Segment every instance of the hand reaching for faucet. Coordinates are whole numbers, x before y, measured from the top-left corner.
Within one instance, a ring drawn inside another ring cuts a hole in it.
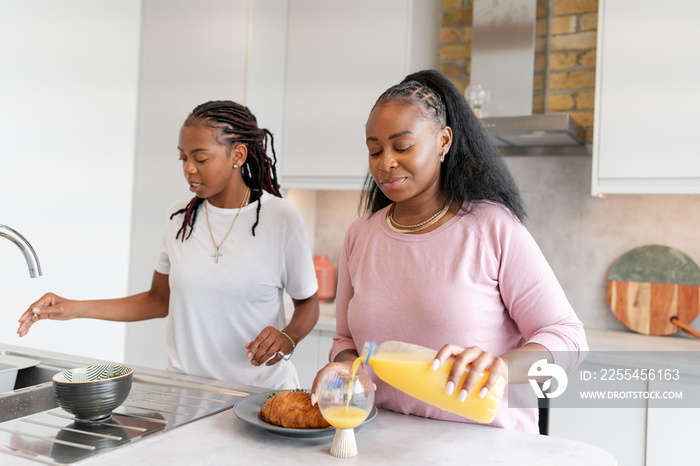
[[[36,322],[43,319],[64,320],[68,320],[79,317],[76,305],[79,301],[68,300],[52,293],[47,293],[30,306],[28,310],[21,316],[18,322],[20,323],[17,334],[21,337],[27,334],[31,326]]]
[[[29,307],[20,318],[18,332],[20,337],[26,335],[33,324],[38,321],[47,319],[56,320],[68,320],[76,318],[90,318],[113,321],[130,322],[164,317],[168,315],[170,289],[167,275],[154,272],[151,289],[145,292],[121,298],[96,300],[72,300],[61,297],[53,293],[47,293]]]

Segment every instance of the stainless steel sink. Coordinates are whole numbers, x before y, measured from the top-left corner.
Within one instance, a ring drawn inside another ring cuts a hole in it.
[[[51,409],[56,408],[58,405],[53,394],[51,381],[54,374],[63,370],[73,367],[69,361],[60,362],[45,358],[39,365],[19,370],[13,391],[5,393],[0,393],[0,423],[26,416]],[[0,352],[0,354],[6,355],[28,357],[21,353],[6,350]]]
[[[51,379],[55,373],[65,369],[103,362],[74,358],[61,358],[47,353],[12,349],[0,353],[31,358],[40,361],[39,365],[19,371],[13,392],[0,393],[0,452],[31,459],[47,464],[75,464],[124,446],[157,432],[162,432],[228,409],[245,396],[266,390],[247,386],[135,367],[132,388],[128,399],[114,411],[111,419],[100,423],[78,422],[68,413],[59,408],[53,393]]]

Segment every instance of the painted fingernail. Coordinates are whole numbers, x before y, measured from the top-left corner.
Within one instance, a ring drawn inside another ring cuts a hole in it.
[[[458,399],[460,402],[464,402],[466,399],[468,395],[468,392],[464,389],[460,391],[460,393]]]
[[[446,390],[445,390],[447,395],[452,395],[454,391],[455,387],[455,384],[451,381],[449,381],[446,386]]]
[[[480,390],[480,391],[478,395],[480,398],[484,398],[488,392],[488,388],[484,387]]]
[[[439,359],[434,359],[434,360],[431,365],[431,369],[432,371],[436,371],[439,367],[440,366],[440,362]]]
[[[315,394],[312,393],[311,396],[311,403],[313,407],[316,403],[316,398]]]

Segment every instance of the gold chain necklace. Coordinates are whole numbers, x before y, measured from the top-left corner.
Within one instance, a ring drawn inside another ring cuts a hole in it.
[[[205,212],[207,224],[210,234],[210,235],[215,247],[215,253],[210,257],[213,257],[215,263],[218,263],[218,258],[222,255],[219,251],[221,246],[228,236],[236,222],[242,208],[246,206],[247,204],[250,192],[250,188],[247,189],[240,207],[234,218],[234,219],[228,231],[222,241],[217,245],[214,239],[211,227],[209,222],[207,205],[208,203],[208,199],[205,203]]]
[[[414,225],[406,225],[400,224],[394,220],[393,216],[396,203],[392,204],[386,216],[387,224],[392,231],[400,233],[409,233],[421,231],[431,226],[440,220],[448,211],[451,204],[451,200],[447,200],[443,209],[437,212],[431,217],[424,221]]]

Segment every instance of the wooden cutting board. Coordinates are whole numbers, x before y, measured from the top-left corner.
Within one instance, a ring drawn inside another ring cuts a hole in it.
[[[679,328],[668,320],[674,315],[683,323],[690,324],[698,315],[700,308],[700,269],[695,262],[679,250],[659,245],[648,245],[631,250],[622,256],[613,264],[608,275],[607,288],[608,301],[615,316],[626,326],[637,333],[649,335],[669,335],[677,332]]]

